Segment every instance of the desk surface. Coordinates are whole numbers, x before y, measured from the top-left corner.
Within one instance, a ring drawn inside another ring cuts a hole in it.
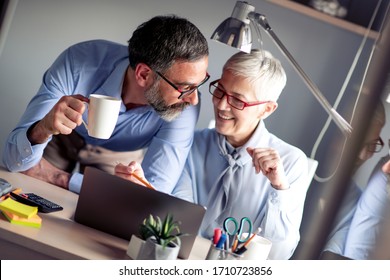
[[[0,167],[0,178],[3,178],[10,182],[14,187],[22,188],[22,192],[33,192],[54,202],[62,206],[64,210],[58,212],[48,213],[38,213],[42,220],[42,225],[40,229],[24,226],[11,224],[0,213],[0,247],[5,248],[0,251],[0,259],[91,259],[95,260],[106,259],[130,259],[126,254],[129,241],[108,234],[80,224],[75,222],[73,218],[77,203],[78,195],[58,187],[19,173],[11,173],[4,170],[4,168]],[[207,253],[209,242],[201,237],[197,237],[189,259],[204,259]]]

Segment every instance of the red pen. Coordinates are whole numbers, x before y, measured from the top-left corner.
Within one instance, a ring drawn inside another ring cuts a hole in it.
[[[219,228],[215,228],[214,231],[213,241],[214,245],[218,245],[217,244],[222,234],[222,230]]]

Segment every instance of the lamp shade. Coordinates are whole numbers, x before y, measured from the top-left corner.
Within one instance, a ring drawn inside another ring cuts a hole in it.
[[[233,47],[250,54],[252,42],[251,31],[249,25],[235,18],[229,17],[220,24],[214,32],[211,37],[211,39],[215,40]]]

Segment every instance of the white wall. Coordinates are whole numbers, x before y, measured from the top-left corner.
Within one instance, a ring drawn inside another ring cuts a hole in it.
[[[70,0],[66,1],[50,0],[19,0],[0,59],[0,93],[2,98],[0,113],[0,146],[3,147],[7,134],[16,124],[31,97],[35,94],[41,82],[42,75],[57,56],[61,52],[70,45],[80,41],[98,38],[111,40],[126,44],[134,29],[141,23],[156,15],[174,13],[188,18],[202,30],[207,38],[211,37],[212,30],[222,19],[230,14],[235,4],[235,0],[225,1],[189,1],[185,3],[179,0],[167,0],[161,1],[145,0],[141,1],[131,0]],[[216,43],[212,42],[210,46],[211,51],[210,60],[215,62],[210,65],[209,71],[212,76],[211,79],[215,79],[220,72],[221,63],[215,63]],[[204,127],[210,117],[209,112],[203,112],[199,125]],[[212,110],[207,104],[211,100],[206,91],[204,95],[205,104],[203,111]],[[218,17],[214,14],[218,3],[225,2]],[[225,60],[235,50],[226,48],[226,54],[221,56],[221,60]]]

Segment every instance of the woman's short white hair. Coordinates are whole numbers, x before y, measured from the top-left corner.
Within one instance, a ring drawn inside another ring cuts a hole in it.
[[[239,52],[230,57],[225,64],[222,71],[229,70],[233,75],[246,78],[256,91],[256,96],[261,100],[277,101],[282,91],[286,84],[287,78],[284,70],[279,60],[273,57],[269,51],[253,49],[250,53]]]

